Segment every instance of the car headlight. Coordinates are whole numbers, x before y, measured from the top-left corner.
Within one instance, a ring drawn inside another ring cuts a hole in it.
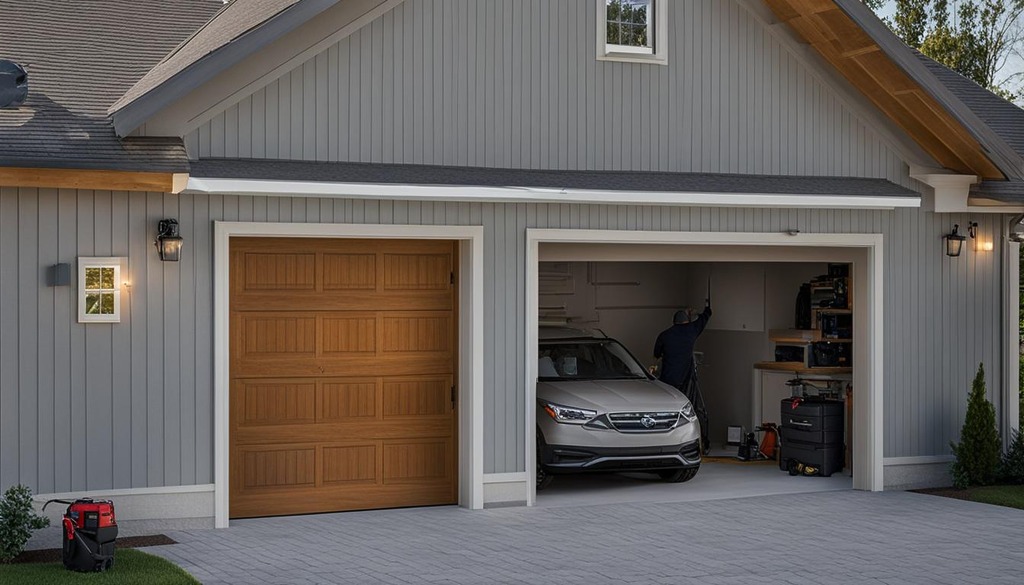
[[[684,418],[689,422],[693,422],[697,420],[697,416],[691,402],[687,402],[680,410],[680,415]]]
[[[551,403],[541,403],[545,411],[553,420],[559,423],[576,424],[584,424],[598,415],[596,411],[579,408],[563,406]]]

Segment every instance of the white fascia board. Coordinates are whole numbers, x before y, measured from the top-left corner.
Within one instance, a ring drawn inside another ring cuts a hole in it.
[[[662,192],[510,187],[447,185],[423,185],[234,179],[190,177],[185,193],[227,194],[233,195],[319,197],[381,199],[407,199],[433,201],[514,202],[597,204],[665,205],[722,207],[798,208],[817,209],[866,209],[889,210],[896,208],[916,208],[921,206],[920,197],[792,194]]]

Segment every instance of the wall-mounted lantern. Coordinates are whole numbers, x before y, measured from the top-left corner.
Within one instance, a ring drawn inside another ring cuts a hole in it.
[[[946,255],[950,257],[959,257],[961,253],[964,241],[967,240],[965,236],[958,234],[959,225],[955,224],[951,233],[944,236]]]
[[[158,234],[155,242],[161,261],[179,261],[181,248],[184,239],[179,235],[179,226],[177,220],[173,219],[164,219],[159,221],[158,226]]]

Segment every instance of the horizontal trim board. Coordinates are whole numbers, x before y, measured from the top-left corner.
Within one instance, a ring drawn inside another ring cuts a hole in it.
[[[100,495],[106,497],[138,496],[176,494],[214,492],[214,484],[202,484],[200,485],[151,487],[143,488],[129,488],[105,490],[82,490],[74,492],[70,492],[43,494],[35,494],[32,498],[36,500],[59,499],[71,499],[93,495]]]
[[[166,193],[180,193],[186,186],[188,178],[187,173],[170,173],[80,169],[0,167],[0,185],[14,187],[58,188],[93,190],[159,192]]]
[[[956,459],[951,455],[940,455],[936,456],[921,456],[899,457],[887,457],[883,459],[883,466],[913,465],[925,465],[949,463]]]
[[[492,473],[484,474],[483,482],[486,484],[501,483],[507,483],[524,482],[528,480],[527,472],[514,472],[510,473]]]
[[[257,196],[323,197],[369,199],[409,199],[431,201],[507,202],[654,205],[827,209],[865,209],[888,210],[899,208],[916,208],[921,206],[921,197],[887,196],[800,195],[673,192],[606,191],[596,190],[511,187],[438,186],[344,183],[202,178],[190,177],[186,189],[189,193],[223,194]]]

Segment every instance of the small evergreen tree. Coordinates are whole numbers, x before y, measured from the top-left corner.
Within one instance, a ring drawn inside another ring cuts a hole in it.
[[[36,514],[33,508],[30,488],[20,485],[16,485],[9,488],[0,500],[0,563],[8,563],[21,553],[25,544],[29,539],[33,531],[49,526],[48,518]]]
[[[951,469],[955,488],[964,489],[971,485],[989,485],[996,480],[1001,461],[1001,442],[997,427],[994,406],[987,400],[983,364],[980,364],[970,392],[965,420],[961,431],[960,444],[951,443],[955,459]]]
[[[1013,439],[1007,451],[1003,457],[1000,473],[1001,479],[1009,483],[1018,484],[1024,484],[1024,434],[1018,430],[1014,433]]]

